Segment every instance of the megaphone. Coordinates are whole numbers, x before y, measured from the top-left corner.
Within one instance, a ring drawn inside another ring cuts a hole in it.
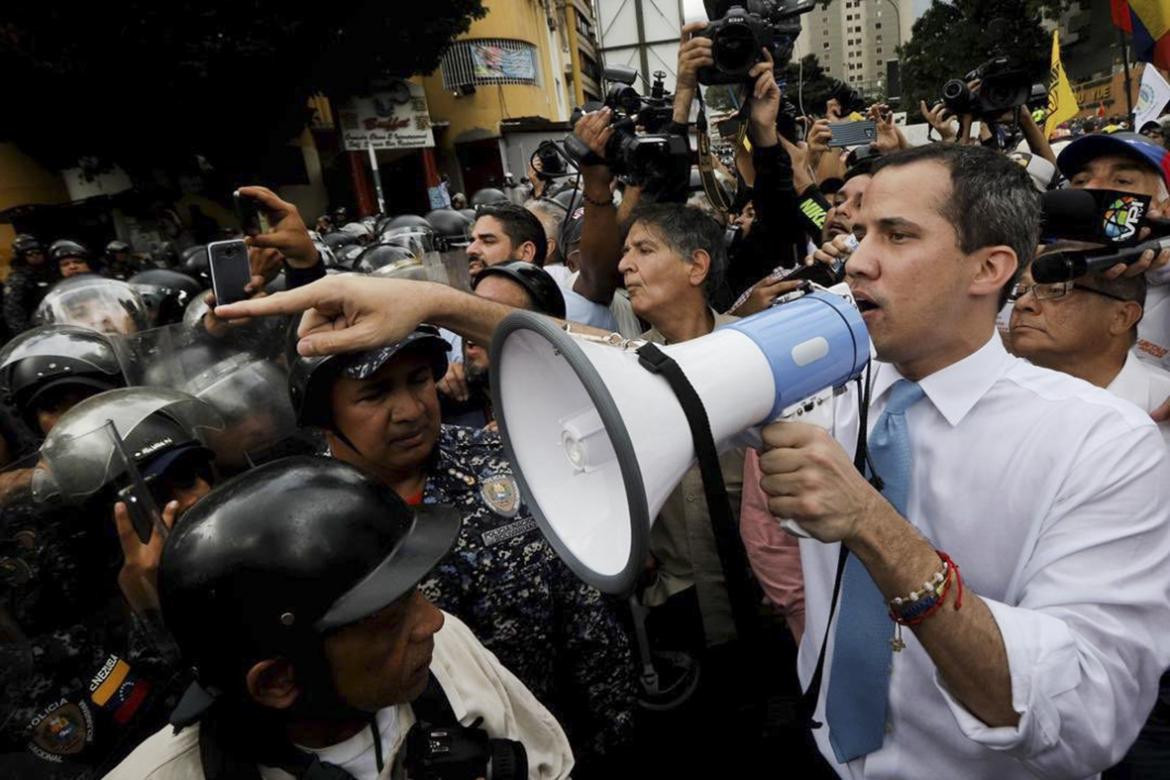
[[[505,449],[530,509],[551,546],[581,579],[606,593],[628,594],[644,565],[651,526],[668,496],[696,460],[692,436],[683,408],[665,379],[641,366],[636,349],[645,342],[574,334],[547,317],[519,311],[506,318],[496,330],[491,347],[491,379],[496,414]],[[779,416],[804,413],[807,400],[859,377],[871,355],[865,324],[844,284],[831,291],[817,290],[721,328],[706,336],[660,349],[682,369],[706,410],[712,436],[720,451],[734,445],[741,434]]]

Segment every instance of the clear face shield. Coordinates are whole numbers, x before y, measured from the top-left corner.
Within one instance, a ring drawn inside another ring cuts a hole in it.
[[[149,311],[141,295],[128,283],[86,274],[64,280],[53,287],[35,310],[33,320],[39,324],[73,324],[108,334],[129,335],[145,329],[149,326]]]
[[[180,428],[193,432],[199,442],[206,444],[224,427],[224,419],[212,406],[188,394],[169,389],[135,387],[108,391],[83,401],[64,415],[42,444],[30,484],[32,498],[38,502],[50,502],[78,506],[108,487],[114,488],[115,500],[125,502],[134,530],[144,544],[155,531],[166,537],[167,530],[162,523],[160,511],[139,471],[135,456],[126,445],[125,438],[150,416],[161,411]],[[167,446],[168,439],[149,445],[161,450]],[[144,450],[136,455],[143,459],[151,454]]]

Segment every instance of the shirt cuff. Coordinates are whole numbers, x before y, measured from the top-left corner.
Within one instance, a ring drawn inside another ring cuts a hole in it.
[[[1034,611],[1011,606],[984,598],[999,628],[1006,649],[1012,692],[1012,707],[1021,717],[1016,727],[989,727],[975,716],[949,692],[937,669],[934,673],[934,681],[962,732],[967,738],[990,749],[1009,752],[1020,757],[1032,756],[1060,744],[1061,720],[1056,698],[1080,684],[1081,674],[1074,638],[1066,624],[1057,618]]]

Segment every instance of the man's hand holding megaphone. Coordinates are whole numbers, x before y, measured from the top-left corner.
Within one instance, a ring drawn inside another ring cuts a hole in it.
[[[764,448],[760,455],[761,487],[768,498],[768,507],[773,516],[795,520],[810,536],[828,543],[840,541],[848,545],[859,539],[863,531],[886,518],[905,524],[893,507],[856,469],[851,458],[825,428],[805,423],[784,421],[773,423],[763,428],[762,437]]]

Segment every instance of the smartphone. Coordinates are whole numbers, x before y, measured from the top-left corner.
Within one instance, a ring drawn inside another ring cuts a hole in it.
[[[250,236],[257,235],[268,230],[268,224],[266,216],[255,199],[242,195],[237,189],[233,194],[236,214],[244,234]]]
[[[876,126],[873,120],[860,120],[846,123],[834,123],[830,125],[832,135],[828,147],[841,147],[862,145],[873,142],[876,138]]]
[[[226,304],[244,300],[248,296],[244,289],[251,279],[251,271],[247,248],[243,240],[236,239],[209,243],[207,247],[212,287],[217,304]]]

